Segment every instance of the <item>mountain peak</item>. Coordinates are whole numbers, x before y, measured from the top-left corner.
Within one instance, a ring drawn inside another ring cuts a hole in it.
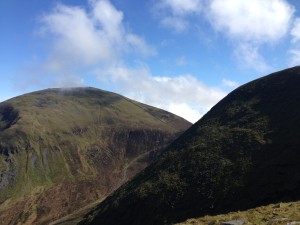
[[[11,99],[0,104],[0,204],[0,221],[26,222],[32,224],[31,218],[36,218],[34,223],[46,224],[106,196],[153,161],[167,145],[190,126],[189,122],[171,113],[140,103],[117,94],[89,87],[82,88],[54,89],[48,89],[27,94]]]

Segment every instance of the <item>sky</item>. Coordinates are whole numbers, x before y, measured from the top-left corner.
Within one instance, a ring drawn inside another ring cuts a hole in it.
[[[237,87],[258,78],[286,68],[298,65],[300,61],[300,1],[296,0],[137,0],[43,0],[0,0],[0,102],[25,93],[43,89],[57,87],[64,88],[84,86],[90,86],[117,93],[141,102],[161,108],[176,114],[192,122],[196,122],[216,103]]]

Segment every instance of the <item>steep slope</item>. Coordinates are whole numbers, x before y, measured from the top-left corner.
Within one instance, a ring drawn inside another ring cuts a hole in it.
[[[149,164],[163,148],[189,127],[190,123],[181,118],[162,110],[142,104],[116,94],[92,88],[73,88],[71,89],[50,89],[24,95],[7,101],[0,104],[0,221],[5,221],[5,224],[15,224],[19,223],[32,224],[46,224],[97,200],[104,197]]]
[[[210,110],[206,115],[177,139],[157,161],[109,197],[92,211],[81,224],[103,224],[107,225],[118,224],[144,225],[153,224],[170,224],[194,217],[210,214],[217,214],[235,210],[241,210],[279,201],[300,200],[300,67],[295,67],[259,79],[242,86],[231,93]]]

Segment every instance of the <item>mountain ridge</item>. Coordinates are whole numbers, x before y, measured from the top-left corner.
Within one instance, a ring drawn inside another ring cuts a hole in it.
[[[185,120],[168,112],[129,99],[117,94],[93,88],[73,88],[69,89],[50,89],[34,92],[10,99],[0,104],[0,219],[10,221],[8,224],[22,223],[47,224],[99,199],[104,197],[153,161],[160,152],[162,148],[173,140],[191,124]]]
[[[234,90],[216,105],[202,118],[172,143],[156,162],[148,167],[132,180],[124,185],[91,211],[80,224],[125,224],[145,224],[171,224],[185,220],[189,218],[203,216],[208,214],[212,215],[251,208],[266,204],[282,201],[300,200],[300,196],[297,191],[300,187],[300,165],[297,160],[300,156],[299,130],[300,124],[300,67],[294,67],[261,78],[248,83]]]

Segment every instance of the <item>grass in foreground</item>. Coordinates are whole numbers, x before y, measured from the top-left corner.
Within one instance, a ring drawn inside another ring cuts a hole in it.
[[[206,216],[194,219],[189,219],[183,223],[179,223],[176,225],[191,225],[189,224],[198,225],[218,225],[222,224],[222,222],[240,219],[244,219],[246,221],[245,224],[250,225],[261,225],[266,224],[275,225],[285,225],[290,222],[299,222],[299,223],[289,223],[291,224],[300,224],[300,205],[300,201],[294,202],[273,204],[265,206],[259,207],[245,211],[231,212],[231,213],[214,216]]]

